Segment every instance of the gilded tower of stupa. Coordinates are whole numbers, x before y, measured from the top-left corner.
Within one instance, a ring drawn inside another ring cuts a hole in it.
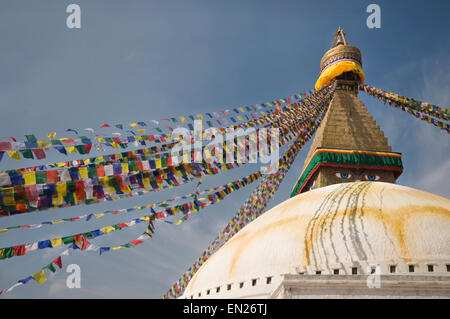
[[[320,63],[320,75],[315,88],[319,89],[333,80],[337,81],[336,91],[320,127],[317,131],[313,140],[300,177],[292,192],[292,196],[313,189],[343,182],[364,181],[380,181],[394,183],[402,171],[401,154],[393,153],[383,132],[372,117],[363,103],[358,96],[358,85],[364,82],[361,53],[357,47],[349,45],[343,31],[340,27],[335,36],[332,46],[325,54]]]

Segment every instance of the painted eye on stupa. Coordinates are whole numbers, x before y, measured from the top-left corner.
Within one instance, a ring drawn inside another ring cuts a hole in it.
[[[364,179],[368,181],[377,181],[381,179],[382,178],[378,175],[366,174],[365,176],[364,174]]]
[[[350,173],[336,172],[334,175],[339,178],[346,180],[351,178],[354,176]]]

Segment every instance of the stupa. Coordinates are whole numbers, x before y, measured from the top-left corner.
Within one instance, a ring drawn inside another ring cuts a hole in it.
[[[403,170],[401,154],[393,152],[386,137],[358,96],[358,86],[365,81],[359,48],[348,45],[345,33],[339,28],[330,49],[321,60],[319,77],[316,84],[316,90],[336,79],[336,90],[327,112],[313,140],[302,171],[289,199],[268,211],[243,228],[204,263],[190,281],[181,298],[450,298],[450,200],[440,196],[395,184]]]

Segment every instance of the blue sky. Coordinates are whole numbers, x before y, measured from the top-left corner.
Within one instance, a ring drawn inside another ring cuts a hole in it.
[[[213,1],[75,1],[81,8],[81,29],[73,30],[66,27],[68,1],[45,1],[1,0],[0,6],[0,137],[13,136],[21,140],[25,134],[45,135],[49,131],[63,132],[67,128],[99,127],[103,123],[125,123],[213,111],[265,102],[312,89],[318,75],[320,58],[330,46],[338,26],[342,26],[350,43],[361,49],[367,84],[445,107],[450,106],[450,46],[448,13],[450,5],[448,1]],[[102,255],[78,252],[63,259],[63,270],[51,276],[49,281],[40,286],[33,282],[18,288],[2,298],[159,298],[197,258],[236,212],[255,186],[231,194],[225,201],[199,212],[180,227],[158,223],[154,239],[132,249],[124,249]],[[385,133],[393,150],[402,153],[405,170],[398,183],[450,198],[450,145],[446,133],[399,110],[394,110],[361,92],[360,97]],[[0,227],[37,222],[151,203],[194,191],[194,184],[182,188],[115,202],[32,213],[0,219]],[[1,235],[1,247],[68,235],[130,220],[140,214],[131,213],[127,215],[112,216],[93,221],[58,225],[32,230],[20,230]],[[34,273],[61,253],[63,248],[54,248],[0,261],[0,289],[8,288],[17,281]],[[300,172],[310,143],[302,150],[268,208],[287,199]],[[144,229],[144,224],[93,240],[96,245],[118,245],[136,238]],[[252,166],[205,179],[205,187],[220,185],[256,170]],[[68,289],[65,284],[67,264],[81,265],[81,289]],[[381,29],[368,29],[366,7],[373,2],[381,6]],[[38,164],[38,160],[15,162],[5,156],[0,164],[0,170]],[[50,152],[46,162],[65,160],[55,152]]]

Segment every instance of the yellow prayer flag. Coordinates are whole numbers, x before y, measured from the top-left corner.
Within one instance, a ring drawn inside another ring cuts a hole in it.
[[[50,147],[50,142],[45,140],[41,140],[37,141],[37,144],[38,148],[43,149]]]
[[[239,116],[235,116],[241,121],[244,121],[242,117],[238,115]]]
[[[180,119],[182,123],[186,123],[186,118],[182,116],[178,118]]]
[[[102,138],[97,138],[96,136],[95,140],[100,143],[105,143],[105,140]]]
[[[67,146],[65,147],[68,152],[72,154],[77,154],[77,152],[75,146]]]
[[[61,218],[60,220],[56,220],[52,221],[52,224],[57,224],[63,222],[63,221]]]
[[[53,198],[52,197],[52,201],[54,202],[54,205],[62,205],[63,203],[63,197],[58,195],[59,196],[57,196]]]
[[[49,132],[51,133],[47,133],[47,136],[49,140],[51,140],[55,139],[56,135],[56,132]]]
[[[11,159],[12,158],[16,160],[20,160],[21,159],[19,151],[15,150],[17,151],[7,151],[7,152]]]
[[[24,179],[25,183],[25,185],[32,185],[36,184],[36,177],[35,172],[27,172],[22,175]]]
[[[110,232],[115,230],[115,228],[111,226],[106,226],[108,227],[101,228],[100,231],[101,231],[105,234],[111,233]]]
[[[147,129],[139,129],[136,131],[142,134],[145,134],[146,130]]]
[[[8,229],[4,228],[2,229],[0,229],[0,233],[4,233],[8,232]],[[1,258],[0,257],[0,259],[1,259]]]
[[[174,224],[175,225],[180,225],[182,222],[181,218],[180,220],[175,221]]]
[[[160,158],[156,158],[155,161],[156,167],[157,169],[162,167],[161,164],[161,159]]]
[[[119,149],[119,145],[117,143],[113,142],[111,144],[114,149]]]
[[[95,214],[93,215],[97,218],[99,218],[105,215],[104,213],[100,213],[99,214]]]
[[[55,238],[50,240],[51,242],[52,247],[56,247],[62,245],[62,243],[63,243],[61,238]]]
[[[143,183],[145,188],[149,188],[150,186],[150,179],[148,177],[145,177],[141,180],[143,180]]]
[[[114,194],[116,193],[116,189],[113,186],[107,185],[104,188],[106,189],[106,193],[109,194]]]
[[[201,115],[203,114],[197,114],[197,117],[201,120],[203,120],[205,118]]]
[[[245,110],[241,107],[239,107],[239,110],[244,113],[245,113]]]
[[[128,163],[122,163],[121,165],[122,169],[122,173],[129,173],[129,168]]]
[[[116,247],[111,247],[112,250],[117,250],[123,248],[122,246],[114,246]]]
[[[88,177],[88,172],[87,167],[79,167],[79,174],[82,179],[87,179]]]
[[[43,283],[47,280],[44,270],[43,269],[33,275],[32,276],[36,281],[38,284],[42,284]]]
[[[130,126],[135,128],[138,127],[137,123],[129,123],[129,127]]]
[[[64,182],[57,182],[56,188],[58,196],[65,196],[67,193],[67,184]]]

